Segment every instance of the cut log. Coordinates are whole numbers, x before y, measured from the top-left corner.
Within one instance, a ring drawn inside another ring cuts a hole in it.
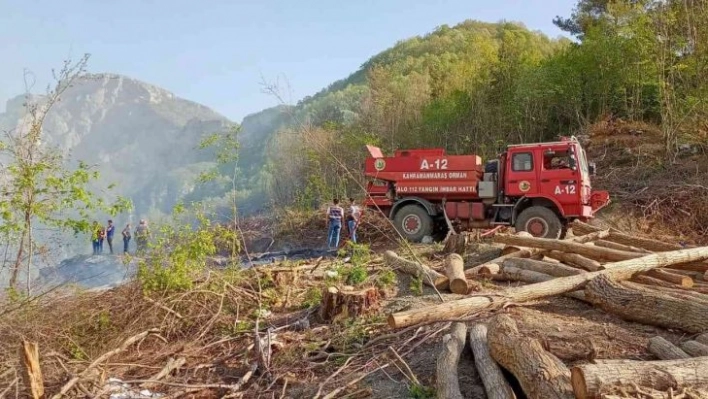
[[[470,344],[474,357],[475,366],[482,381],[487,395],[487,399],[515,399],[516,397],[511,387],[497,364],[490,355],[487,337],[487,328],[485,324],[477,323],[471,327],[469,335],[470,340]]]
[[[453,234],[448,237],[443,250],[443,253],[447,254],[451,254],[455,253],[461,256],[465,255],[466,248],[469,238],[468,234]]]
[[[642,248],[634,247],[605,240],[599,240],[594,242],[594,245],[601,247],[609,248],[627,252],[635,252],[649,254],[653,252]]]
[[[552,280],[556,277],[541,273],[509,266],[505,266],[502,273],[497,275],[493,275],[493,279],[500,281],[517,281],[529,283],[537,283]],[[585,301],[585,293],[581,290],[575,291],[564,293],[563,295],[583,301]]]
[[[705,334],[698,335],[695,339],[695,341],[708,345],[708,333],[703,333]]]
[[[507,235],[497,235],[493,238],[494,242],[510,245],[521,246],[546,250],[551,251],[557,251],[575,253],[592,259],[604,261],[618,261],[637,258],[643,256],[643,254],[622,251],[606,248],[591,246],[566,240],[560,240],[532,237],[526,237]]]
[[[656,270],[651,270],[645,273],[647,276],[662,280],[678,285],[682,287],[689,288],[694,286],[694,282],[690,277],[682,275],[676,274],[671,273],[667,271],[659,269],[654,269]]]
[[[423,283],[429,286],[434,287],[439,290],[444,290],[448,288],[448,278],[425,265],[405,259],[399,256],[394,251],[387,250],[384,254],[384,262],[390,267],[394,269],[398,269],[406,273],[415,277],[421,278]]]
[[[561,252],[559,251],[549,251],[544,254],[549,257],[560,261],[569,264],[574,265],[588,271],[596,271],[604,269],[600,262],[583,256],[578,254]]]
[[[379,291],[374,287],[357,291],[352,291],[340,290],[334,287],[330,287],[324,290],[319,316],[326,321],[334,321],[362,316],[377,310],[380,306],[379,297]]]
[[[689,332],[696,333],[708,330],[708,320],[705,316],[708,312],[708,306],[703,303],[682,300],[666,294],[658,292],[639,291],[612,280],[610,275],[603,275],[592,280],[585,288],[586,299],[607,312],[615,314],[627,320],[668,328],[677,328]]]
[[[599,230],[586,234],[578,235],[566,240],[566,241],[570,241],[578,243],[588,243],[597,240],[603,239],[609,236],[610,232],[609,230]]]
[[[695,341],[686,341],[681,344],[681,349],[691,356],[694,357],[708,356],[708,345]]]
[[[656,240],[648,239],[622,233],[613,229],[612,229],[607,237],[607,241],[610,241],[629,246],[640,248],[651,251],[671,251],[683,249],[685,248],[680,245]],[[571,225],[573,233],[586,234],[600,231],[603,229],[576,220]]]
[[[649,340],[648,347],[649,352],[653,354],[662,360],[668,360],[685,359],[690,357],[688,354],[667,340],[660,336],[655,336]]]
[[[703,279],[704,281],[708,281],[708,270],[704,272]]]
[[[497,258],[502,255],[501,254],[502,249],[498,247],[488,246],[483,247],[480,245],[477,250],[477,253],[469,254],[464,257],[465,269],[469,269],[483,264]]]
[[[33,342],[23,341],[20,350],[20,355],[22,370],[22,376],[27,392],[31,398],[36,399],[44,397],[44,387],[43,378],[40,365],[38,347],[37,343]]]
[[[670,388],[675,390],[680,388],[708,384],[708,357],[701,357],[675,360],[649,361],[629,361],[618,363],[585,364],[571,368],[573,390],[578,399],[595,398],[601,398],[601,390],[614,386],[620,386],[630,382],[642,387],[646,387],[666,392]]]
[[[463,257],[456,253],[452,253],[447,255],[444,262],[446,275],[449,282],[449,288],[452,293],[466,295],[469,289],[466,277],[463,268]]]
[[[703,273],[692,271],[675,269],[673,268],[666,268],[664,269],[658,269],[661,270],[665,270],[672,273],[677,274],[678,274],[690,277],[697,283],[702,282],[706,282],[702,279],[704,278]]]
[[[480,270],[498,270],[502,262],[507,259],[512,258],[518,257],[523,258],[528,258],[532,256],[531,251],[527,250],[521,250],[505,255],[500,256],[490,261],[466,270],[465,269],[465,274],[468,279],[472,279],[479,275]]]
[[[642,291],[647,291],[652,293],[657,292],[664,293],[671,296],[684,300],[694,301],[708,305],[708,295],[697,292],[660,280],[644,276],[635,276],[629,281],[621,283],[628,288],[634,289]]]
[[[708,247],[702,247],[649,255],[638,259],[632,259],[605,265],[605,270],[558,278],[553,280],[504,290],[494,295],[474,296],[427,307],[399,312],[389,315],[388,321],[390,326],[396,328],[429,322],[451,319],[485,310],[495,310],[509,303],[520,303],[541,298],[565,293],[583,288],[593,278],[604,275],[617,280],[625,280],[630,278],[633,274],[672,264],[691,261],[708,259]]]
[[[550,275],[556,277],[563,277],[575,275],[582,273],[584,273],[584,271],[559,263],[552,263],[530,259],[516,258],[506,259],[502,264],[503,268],[510,267],[515,267],[521,269],[528,270]]]
[[[538,340],[523,336],[519,331],[513,319],[506,315],[498,315],[492,319],[488,327],[488,342],[492,358],[515,376],[526,396],[531,399],[549,399],[553,398],[574,399],[570,379],[570,373],[568,369],[557,357],[546,351]]]
[[[685,263],[667,266],[668,269],[676,269],[681,270],[694,271],[702,273],[708,273],[708,263],[700,262],[689,262]]]
[[[443,336],[442,350],[437,359],[436,370],[436,382],[437,394],[439,398],[463,399],[460,389],[458,375],[458,365],[461,352],[465,346],[467,329],[465,323],[457,322],[452,324],[451,328],[449,333]]]
[[[488,263],[484,265],[483,266],[482,264],[478,270],[478,274],[482,276],[490,276],[495,274],[499,274],[501,271],[501,265],[497,263]],[[521,258],[510,258],[506,260],[513,259],[523,259]]]

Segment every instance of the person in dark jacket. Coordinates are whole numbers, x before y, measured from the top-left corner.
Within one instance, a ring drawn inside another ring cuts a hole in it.
[[[115,229],[115,227],[113,224],[112,220],[108,220],[108,224],[106,228],[106,239],[108,243],[110,252],[110,254],[113,254],[113,246],[112,246]]]
[[[135,234],[138,253],[144,253],[147,249],[148,240],[150,233],[147,223],[143,218],[139,223],[135,230]]]

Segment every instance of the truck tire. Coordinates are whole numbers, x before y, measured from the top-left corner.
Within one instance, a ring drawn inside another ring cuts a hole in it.
[[[433,231],[433,221],[431,217],[423,207],[413,204],[402,206],[394,216],[394,224],[398,232],[409,241],[414,242],[421,242],[425,236],[431,236]]]
[[[531,206],[520,213],[516,220],[515,225],[516,231],[526,231],[535,237],[556,239],[560,238],[563,232],[563,223],[555,212],[547,207],[539,206]]]

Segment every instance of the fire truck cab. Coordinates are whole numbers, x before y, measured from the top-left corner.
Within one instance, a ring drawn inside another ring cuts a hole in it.
[[[490,228],[501,225],[512,226],[518,231],[526,231],[537,237],[558,238],[564,235],[568,224],[576,219],[587,220],[609,203],[609,194],[605,191],[593,191],[590,183],[596,167],[587,160],[585,151],[576,139],[563,137],[557,142],[511,145],[497,158],[482,164],[481,157],[474,155],[449,155],[441,148],[429,149],[399,150],[391,157],[385,157],[378,147],[367,146],[370,156],[365,161],[365,174],[368,178],[366,206],[380,210],[393,221],[398,231],[408,240],[415,242],[452,228],[458,231],[476,228]]]

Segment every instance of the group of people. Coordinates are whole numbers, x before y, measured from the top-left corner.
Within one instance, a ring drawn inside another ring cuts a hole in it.
[[[362,214],[361,209],[355,202],[354,198],[349,198],[349,204],[346,211],[339,204],[339,199],[335,198],[332,205],[327,209],[328,227],[328,237],[327,241],[329,250],[335,249],[339,248],[340,234],[343,222],[345,220],[349,238],[353,243],[357,243],[356,231]]]
[[[95,220],[93,224],[92,234],[93,254],[98,255],[103,253],[103,242],[107,241],[109,248],[110,254],[114,254],[113,245],[113,239],[115,231],[115,227],[112,220],[108,220],[107,226],[102,226]],[[150,233],[146,220],[141,219],[134,232],[138,252],[144,252],[147,248],[147,244]],[[129,222],[122,231],[123,245],[123,253],[129,253],[129,244],[133,236],[131,233],[131,226]]]

